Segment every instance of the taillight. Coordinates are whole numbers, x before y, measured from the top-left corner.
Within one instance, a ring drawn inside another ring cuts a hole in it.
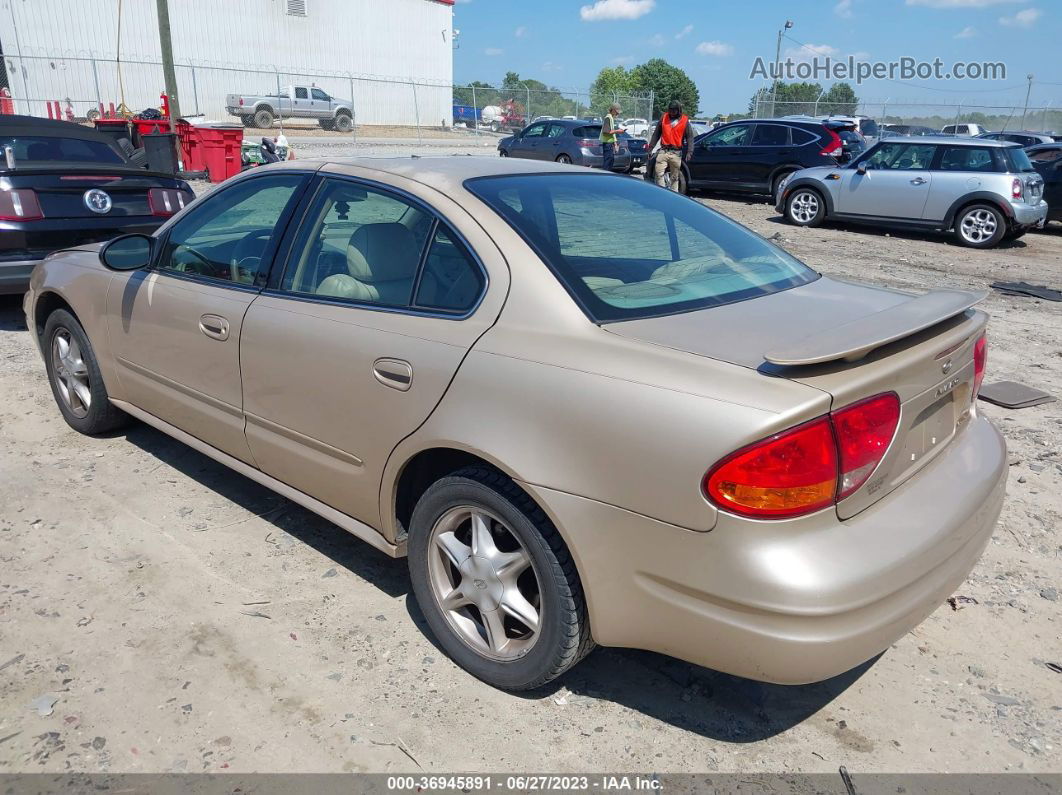
[[[239,99],[239,106],[243,106],[244,104],[244,100],[242,96]]]
[[[766,519],[792,518],[825,508],[852,494],[864,484],[880,463],[892,441],[899,421],[900,407],[896,394],[888,393],[872,397],[744,448],[723,459],[706,474],[703,484],[704,492],[721,509],[745,516]]]
[[[187,203],[184,193],[178,190],[170,189],[152,188],[148,195],[150,213],[155,216],[172,216],[185,207]]]
[[[1024,186],[1022,180],[1018,178],[1014,178],[1012,181],[1012,198],[1017,199],[1022,198]]]
[[[826,147],[820,151],[820,155],[833,156],[839,155],[843,150],[843,143],[839,136],[832,130],[828,128],[824,128],[830,140]]]
[[[880,462],[891,442],[898,424],[900,409],[898,397],[891,392],[859,402],[831,414],[839,452],[840,478],[837,499],[841,500],[858,490],[867,480]]]
[[[709,497],[721,508],[743,515],[761,518],[777,518],[797,516],[823,508],[833,503],[837,484],[837,448],[828,418],[820,418],[752,445],[729,456],[714,467],[705,477],[704,488]]]
[[[987,360],[987,337],[983,334],[975,344],[973,352],[974,366],[974,380],[973,385],[972,398],[976,399],[982,384],[984,378]]]
[[[44,219],[44,215],[36,195],[32,189],[13,189],[0,192],[0,221],[27,221]]]
[[[581,147],[594,147],[599,145],[602,143],[598,140],[594,139],[583,139],[578,142]]]

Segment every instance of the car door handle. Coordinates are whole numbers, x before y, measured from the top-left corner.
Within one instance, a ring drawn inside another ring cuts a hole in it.
[[[920,185],[925,184],[929,181],[921,177],[917,177],[909,181],[913,185]]]
[[[413,373],[411,365],[403,360],[388,358],[380,358],[375,361],[372,368],[373,374],[377,381],[386,386],[402,391],[407,391],[411,388]]]
[[[207,336],[223,341],[227,339],[229,335],[229,322],[224,318],[220,316],[212,314],[205,314],[200,318],[199,325],[200,330]]]

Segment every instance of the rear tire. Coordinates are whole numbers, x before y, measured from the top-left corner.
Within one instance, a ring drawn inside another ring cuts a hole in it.
[[[500,124],[496,121],[492,121],[490,124],[490,130],[496,133],[500,131]]]
[[[558,163],[570,165],[573,163],[572,159],[569,155],[565,154],[561,154],[556,158],[556,162]]]
[[[92,346],[83,328],[74,316],[65,310],[59,309],[49,315],[45,324],[42,342],[48,379],[56,402],[64,419],[70,427],[85,435],[94,435],[111,431],[129,423],[132,419],[110,402]]]
[[[332,123],[334,130],[343,133],[349,132],[353,129],[353,125],[351,116],[344,113],[340,113],[335,118]]]
[[[418,501],[410,522],[408,549],[412,590],[434,636],[448,655],[469,673],[494,687],[511,690],[529,690],[545,684],[570,669],[594,648],[582,588],[571,555],[553,524],[535,502],[507,476],[484,466],[467,467],[434,483]],[[486,535],[472,536],[477,516]],[[524,623],[517,615],[529,616],[535,625]],[[507,577],[503,566],[514,572]]]
[[[268,129],[272,127],[274,122],[274,116],[271,110],[267,109],[257,110],[253,117],[255,127],[262,129]]]
[[[956,216],[953,232],[958,243],[967,247],[982,249],[990,248],[1000,243],[1006,232],[1006,222],[1001,211],[995,206],[985,203],[976,203],[963,208]]]
[[[821,225],[825,217],[825,202],[821,194],[812,188],[806,187],[801,187],[794,190],[787,200],[785,210],[785,216],[788,221],[798,226],[813,228]]]

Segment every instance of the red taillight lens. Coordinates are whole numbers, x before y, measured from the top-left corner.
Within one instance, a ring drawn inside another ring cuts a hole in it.
[[[825,131],[830,139],[826,147],[820,151],[821,155],[835,156],[841,153],[843,149],[843,143],[839,136],[831,129],[825,127]]]
[[[752,518],[774,519],[800,516],[826,507],[852,494],[864,484],[882,460],[894,437],[900,414],[899,399],[894,393],[887,393],[864,400],[821,418],[753,444],[725,458],[709,471],[702,482],[705,493],[721,509]]]
[[[44,215],[34,190],[29,189],[13,189],[0,192],[0,221],[26,221],[43,219]]]
[[[840,478],[837,499],[843,499],[853,493],[865,483],[882,459],[892,440],[899,420],[900,410],[898,396],[889,393],[856,403],[831,415],[839,450]]]
[[[149,192],[148,197],[150,213],[155,216],[172,216],[185,207],[188,201],[182,191],[170,189],[153,188]]]
[[[974,365],[974,379],[972,395],[973,399],[975,399],[981,387],[984,377],[987,360],[987,337],[983,334],[975,344],[973,353]]]
[[[833,504],[837,483],[837,448],[828,418],[821,418],[750,446],[733,454],[716,465],[705,477],[704,488],[709,497],[721,508],[743,515],[760,518],[778,518],[802,515]]]
[[[1023,192],[1023,184],[1022,180],[1018,178],[1014,178],[1012,181],[1012,198],[1017,199],[1022,198]]]
[[[601,142],[595,139],[581,139],[578,144],[582,147],[593,147],[600,146]]]

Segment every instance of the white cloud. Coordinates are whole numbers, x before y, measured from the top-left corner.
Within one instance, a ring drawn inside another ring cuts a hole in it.
[[[625,66],[633,63],[635,59],[634,56],[626,55],[628,56],[621,56],[613,58],[610,61],[611,64],[619,66]]]
[[[658,33],[651,36],[648,42],[651,46],[658,47],[665,45],[665,38],[662,34]]]
[[[561,71],[563,67],[551,61],[547,61],[542,64],[542,70],[548,72],[554,72]]]
[[[708,41],[697,44],[696,51],[698,54],[719,57],[732,55],[734,51],[734,47],[730,44],[719,41]]]
[[[677,40],[681,39],[689,35],[693,31],[694,27],[692,24],[687,24],[683,29],[676,34],[674,38]]]
[[[527,28],[524,26],[520,26],[515,29],[514,34],[516,38],[524,38],[527,34]]]
[[[852,6],[853,0],[840,0],[834,7],[834,13],[839,17],[847,19],[853,17]]]
[[[936,8],[982,8],[1007,3],[1024,2],[1024,0],[906,0],[906,4],[910,6],[924,6]]]
[[[840,54],[840,50],[832,46],[824,44],[809,44],[804,46],[795,48],[790,48],[784,51],[784,57],[794,62],[801,62],[810,61],[814,58],[819,57],[836,57]]]
[[[978,34],[977,30],[971,26],[966,26],[953,37],[956,39],[966,39],[976,37]]]
[[[999,22],[1001,25],[1015,27],[1031,27],[1042,15],[1042,11],[1036,8],[1028,8],[1017,12],[1013,17],[1000,17]]]
[[[504,50],[497,48],[488,48],[484,50],[484,54],[488,56],[499,56],[504,54]]]
[[[611,20],[632,20],[637,19],[651,12],[655,6],[655,0],[598,0],[592,5],[581,6],[580,13],[581,20],[589,22]]]

